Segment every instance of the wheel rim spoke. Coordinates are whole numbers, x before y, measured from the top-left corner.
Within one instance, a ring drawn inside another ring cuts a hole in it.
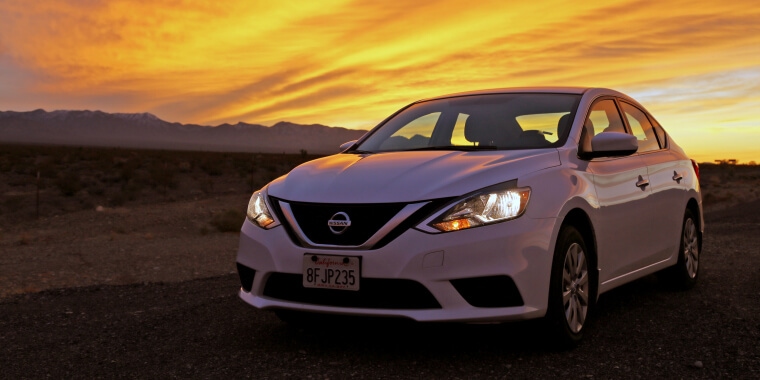
[[[587,271],[584,271],[584,272],[578,281],[578,285],[582,288],[585,288],[585,284],[586,286],[588,283],[588,275]]]
[[[584,290],[580,290],[578,293],[578,300],[582,307],[583,306],[584,307],[588,305],[588,294]]]
[[[565,316],[569,329],[577,334],[582,328],[586,318],[588,303],[588,289],[589,285],[588,272],[588,265],[582,247],[576,243],[572,243],[566,252],[562,277],[562,300],[565,312]]]
[[[688,275],[692,278],[696,277],[698,271],[699,255],[699,248],[698,237],[695,224],[693,220],[690,218],[685,221],[683,236],[683,252],[686,270]]]
[[[572,277],[570,272],[569,272],[566,267],[563,271],[563,287],[565,287],[570,286],[568,285],[572,283]]]
[[[581,252],[579,246],[576,254],[577,259],[575,271],[576,276],[580,277],[582,275],[582,271],[584,268],[585,263],[584,256],[582,250]]]
[[[563,304],[565,308],[566,310],[568,306],[570,301],[571,301],[571,294],[572,294],[570,290],[565,290],[567,291],[563,292]]]

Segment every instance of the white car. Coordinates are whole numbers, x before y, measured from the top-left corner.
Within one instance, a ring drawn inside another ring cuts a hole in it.
[[[241,282],[240,298],[257,308],[275,310],[284,320],[315,313],[412,318],[417,321],[490,322],[544,318],[559,340],[570,344],[580,339],[590,311],[600,294],[659,270],[663,278],[687,289],[697,281],[703,222],[698,167],[639,103],[618,91],[600,88],[511,88],[456,94],[418,101],[393,114],[359,140],[344,144],[342,153],[307,162],[252,194],[241,235],[236,262]]]

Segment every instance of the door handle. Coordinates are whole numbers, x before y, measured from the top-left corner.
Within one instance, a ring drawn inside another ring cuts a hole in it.
[[[638,180],[635,185],[643,190],[645,189],[645,187],[649,185],[649,181],[645,179],[640,175],[639,174]]]
[[[672,179],[678,183],[680,183],[680,179],[681,180],[683,179],[683,175],[679,174],[678,172],[674,171],[674,175],[673,175]]]

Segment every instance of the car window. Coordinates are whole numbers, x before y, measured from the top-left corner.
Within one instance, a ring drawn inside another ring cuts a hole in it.
[[[606,132],[615,132],[626,133],[626,131],[614,100],[610,99],[604,99],[596,102],[592,105],[587,118],[584,124],[584,130],[581,137],[581,143],[580,152],[591,152],[591,138],[599,133]]]
[[[637,138],[639,146],[638,152],[646,152],[660,149],[654,130],[645,113],[631,104],[625,102],[621,102],[621,105],[633,135]]]
[[[561,137],[563,124],[560,122],[562,117],[569,114],[569,112],[565,113],[545,113],[521,115],[516,117],[516,120],[523,131],[535,131],[541,134],[548,141],[552,143],[556,142]]]
[[[581,95],[573,94],[529,93],[509,93],[503,94],[472,95],[430,100],[413,104],[395,115],[375,130],[357,146],[356,150],[364,152],[375,152],[409,150],[480,150],[537,149],[553,147],[566,137]]]
[[[471,145],[472,143],[467,140],[465,136],[465,127],[466,121],[469,116],[468,114],[460,113],[457,117],[452,134],[451,141],[451,145]]]
[[[656,120],[652,120],[653,122],[653,126],[657,135],[659,142],[661,148],[666,148],[667,146],[667,135],[662,127],[658,124]]]
[[[381,146],[382,149],[390,150],[411,149],[426,147],[431,137],[441,113],[439,112],[434,112],[417,118],[405,125],[405,127],[398,130],[389,137]]]

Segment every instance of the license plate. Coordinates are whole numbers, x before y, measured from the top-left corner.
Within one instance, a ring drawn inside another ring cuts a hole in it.
[[[360,258],[351,256],[318,255],[314,254],[305,254],[303,258],[303,286],[307,288],[317,288],[347,290],[358,291],[360,279]]]

